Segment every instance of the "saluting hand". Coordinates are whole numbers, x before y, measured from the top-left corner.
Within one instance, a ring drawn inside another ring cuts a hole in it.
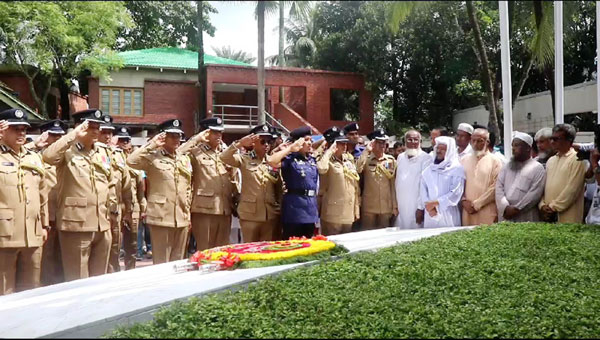
[[[369,142],[366,147],[366,151],[368,152],[372,152],[375,140],[373,140]]]
[[[1,133],[8,129],[9,126],[7,121],[5,120],[1,120],[0,123],[0,133]]]
[[[151,143],[153,143],[158,147],[162,147],[165,145],[166,141],[166,134],[165,132],[161,132],[152,138]]]
[[[116,136],[111,137],[109,144],[111,146],[117,146],[118,140],[118,136],[114,135]]]
[[[297,140],[292,144],[291,144],[290,148],[292,152],[297,152],[301,150],[304,144],[305,140],[301,138]]]
[[[257,135],[253,134],[248,134],[250,135],[244,136],[241,140],[240,138],[239,144],[244,147],[247,148],[251,147],[254,143],[259,137]]]
[[[47,140],[49,135],[48,131],[44,131],[37,139],[36,138],[35,145],[37,149],[42,149],[48,145],[49,144]]]
[[[200,132],[195,136],[195,140],[197,141],[206,142],[208,141],[208,135],[210,131],[210,129],[206,129]]]
[[[88,133],[87,128],[88,130],[89,122],[86,120],[81,124],[76,127],[73,131],[77,139],[82,139],[86,137]]]

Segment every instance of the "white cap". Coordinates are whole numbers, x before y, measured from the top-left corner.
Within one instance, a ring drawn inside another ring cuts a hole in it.
[[[474,130],[473,126],[467,123],[460,123],[458,126],[457,130],[463,131],[469,134],[473,134]]]
[[[526,143],[530,146],[532,146],[533,142],[533,139],[529,134],[517,131],[514,131],[513,134],[513,139],[519,139]]]

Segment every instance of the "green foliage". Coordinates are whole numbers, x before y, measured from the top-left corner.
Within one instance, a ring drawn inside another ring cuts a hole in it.
[[[118,329],[108,336],[120,338],[419,338],[596,338],[600,331],[598,312],[600,308],[600,260],[597,255],[600,244],[600,229],[596,226],[521,223],[484,226],[474,230],[447,234],[374,252],[366,252],[344,257],[340,260],[297,269],[264,279],[242,290],[223,292],[174,304],[157,312],[154,321]]]
[[[40,94],[32,90],[34,98],[41,110],[42,115],[46,115],[45,99],[50,91],[50,85],[54,80],[60,84],[70,81],[86,68],[91,70],[95,76],[107,76],[109,70],[120,67],[122,63],[111,50],[120,29],[132,26],[131,19],[122,2],[78,1],[55,1],[53,2],[0,2],[0,54],[4,56],[3,62],[15,67],[26,75],[33,90],[34,83],[41,79],[49,83]]]
[[[253,54],[240,50],[232,50],[231,46],[215,47],[213,46],[212,48],[216,55],[216,56],[233,60],[235,60],[250,64],[257,59],[251,55]]]
[[[189,1],[126,1],[125,5],[135,24],[134,28],[123,28],[119,35],[120,39],[114,44],[118,50],[134,50],[159,47],[178,47],[185,43],[187,48],[197,50],[198,39],[197,30],[197,8],[195,2]],[[209,17],[211,13],[217,13],[216,9],[205,0],[203,4],[203,31],[214,37],[215,28],[210,22]]]

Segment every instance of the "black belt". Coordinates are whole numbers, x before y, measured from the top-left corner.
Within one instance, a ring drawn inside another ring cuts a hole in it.
[[[316,190],[295,189],[294,189],[288,189],[287,192],[291,194],[301,195],[305,196],[314,197],[316,194]]]

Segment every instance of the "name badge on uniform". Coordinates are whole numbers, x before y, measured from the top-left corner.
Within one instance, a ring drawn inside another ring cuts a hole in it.
[[[14,166],[14,163],[12,162],[2,162],[2,165],[5,166]]]
[[[74,155],[73,160],[82,160],[85,158],[82,156],[75,156]]]

